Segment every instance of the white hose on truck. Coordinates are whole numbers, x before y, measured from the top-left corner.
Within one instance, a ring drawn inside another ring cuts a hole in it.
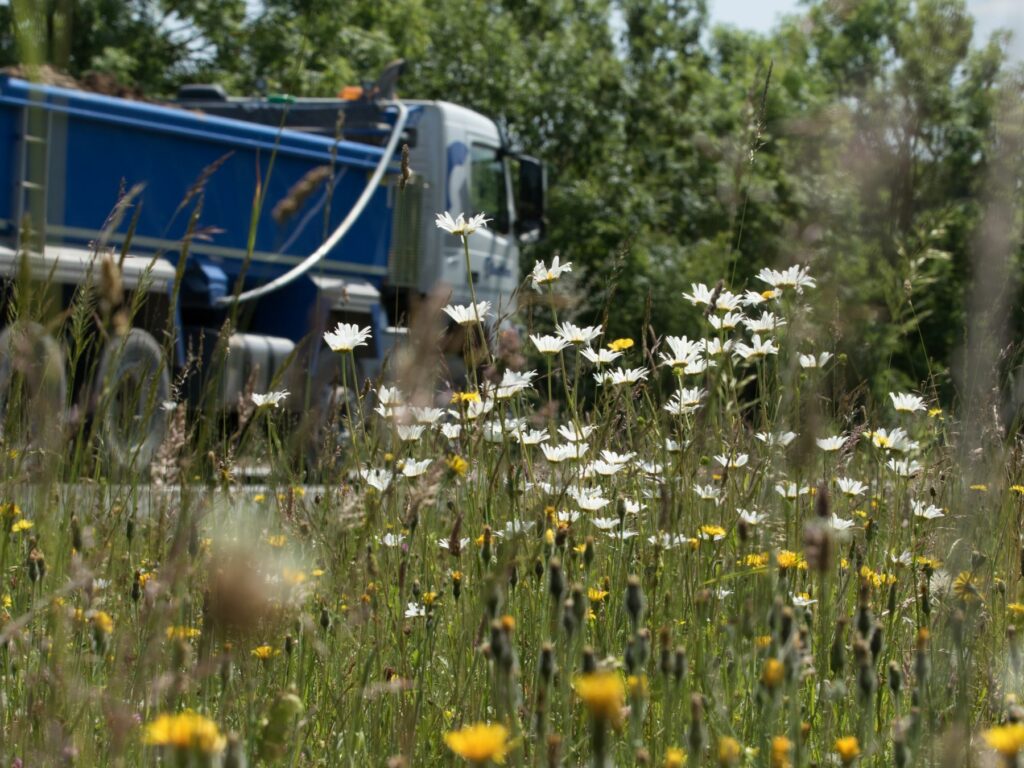
[[[398,112],[392,132],[381,158],[360,197],[341,223],[317,249],[305,259],[284,274],[259,287],[234,295],[222,297],[216,301],[216,306],[225,306],[236,302],[240,303],[264,296],[292,282],[318,263],[333,249],[349,230],[362,213],[373,194],[393,156],[407,119],[408,108],[400,102],[395,102]]]

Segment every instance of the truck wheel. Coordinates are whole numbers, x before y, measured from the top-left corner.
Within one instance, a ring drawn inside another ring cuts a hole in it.
[[[0,434],[9,447],[26,447],[55,448],[62,433],[68,385],[64,354],[60,344],[37,322],[18,322],[0,331]]]
[[[97,373],[97,389],[101,394],[98,417],[100,421],[99,428],[107,454],[112,462],[121,469],[145,468],[150,465],[163,439],[165,424],[161,405],[170,398],[170,379],[160,346],[148,332],[138,328],[132,328],[125,335],[113,338],[105,345]]]

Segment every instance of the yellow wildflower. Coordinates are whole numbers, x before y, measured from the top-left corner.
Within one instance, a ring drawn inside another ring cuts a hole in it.
[[[790,755],[793,744],[786,736],[776,736],[771,740],[770,759],[770,764],[771,768],[791,768],[792,764],[790,760]]]
[[[845,736],[837,739],[835,743],[835,749],[844,765],[850,765],[861,753],[858,740],[856,736]]]
[[[675,747],[671,747],[666,750],[665,759],[663,764],[663,768],[683,768],[687,761],[687,754],[681,748]]]
[[[273,657],[280,654],[280,650],[276,649],[269,645],[265,644],[257,647],[251,651],[251,655],[263,661],[268,661]]]
[[[786,570],[792,568],[797,568],[806,567],[806,565],[797,553],[787,550],[782,550],[778,553],[776,561],[778,566],[781,570]]]
[[[451,455],[446,461],[446,465],[452,473],[460,477],[465,477],[469,464],[465,459],[458,455]]]
[[[769,555],[766,553],[750,553],[752,554],[747,554],[743,560],[743,565],[752,568],[761,568],[766,566],[769,561]]]
[[[170,626],[166,628],[166,635],[167,639],[175,639],[184,640],[198,638],[201,634],[201,630],[197,628],[185,626]]]
[[[145,731],[144,742],[149,745],[171,747],[182,750],[197,750],[205,754],[215,754],[223,750],[226,741],[215,722],[192,711],[186,711],[178,714],[163,714],[147,725]]]
[[[1013,723],[991,728],[983,732],[983,737],[988,746],[1004,757],[1013,758],[1024,748],[1024,723]]]
[[[614,352],[619,352],[627,350],[634,346],[634,341],[629,338],[620,338],[612,341],[607,344],[609,349]]]
[[[974,575],[967,571],[962,571],[956,578],[953,583],[952,589],[955,595],[966,603],[975,600],[980,600],[981,596],[977,586],[977,581]]]
[[[453,393],[451,400],[452,403],[460,403],[462,404],[474,402],[481,403],[481,397],[479,393],[474,391],[469,391],[465,392],[457,392]]]
[[[1010,491],[1011,491],[1020,495],[1024,495],[1024,485],[1016,484],[1010,486]]]
[[[280,534],[278,535],[272,535],[268,536],[266,540],[268,544],[272,547],[277,548],[281,548],[286,544],[287,540],[286,535]]]
[[[112,633],[114,629],[114,622],[111,616],[106,611],[97,611],[91,615],[91,621],[94,628],[97,632],[108,635]]]
[[[986,492],[988,491],[988,486],[985,484],[973,484],[969,486],[969,489],[973,491]]]
[[[30,529],[35,525],[32,521],[25,519],[15,521],[11,528],[11,533],[18,533]]]
[[[594,718],[603,721],[607,720],[617,726],[621,720],[625,696],[623,682],[619,674],[613,671],[601,671],[578,676],[575,681],[575,689],[577,695]]]
[[[785,667],[783,663],[774,657],[765,660],[762,668],[761,679],[762,684],[771,691],[776,688],[783,682],[785,675]]]
[[[648,680],[646,674],[630,675],[627,679],[627,685],[631,696],[636,697],[646,697],[649,691]]]
[[[482,765],[488,761],[503,763],[508,749],[509,730],[500,724],[477,723],[445,734],[444,739],[449,749],[460,757],[474,764]]]
[[[718,741],[718,764],[723,767],[732,766],[737,764],[741,755],[742,749],[738,741],[732,737],[724,736]]]
[[[11,518],[18,517],[22,514],[20,507],[16,504],[12,502],[5,502],[0,505],[0,517],[7,517]]]
[[[600,603],[604,601],[610,593],[608,591],[593,587],[588,589],[587,595],[590,602],[595,603]]]

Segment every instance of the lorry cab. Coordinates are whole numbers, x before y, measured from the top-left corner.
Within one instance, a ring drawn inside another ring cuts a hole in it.
[[[436,213],[487,214],[489,225],[469,238],[470,266],[477,300],[491,302],[495,320],[513,311],[515,293],[521,279],[520,246],[542,237],[546,180],[542,163],[515,151],[495,121],[473,110],[446,101],[402,99],[408,113],[400,144],[408,147],[411,178],[402,186],[396,176],[385,178],[392,214],[387,273],[376,283],[392,334],[406,324],[417,299],[435,291],[453,304],[470,302],[469,278],[461,239],[435,227]],[[338,98],[229,97],[217,86],[185,86],[179,94],[178,104],[196,111],[378,146],[385,144],[396,119],[393,79],[390,87],[346,88]],[[397,76],[392,68],[382,75],[382,81]]]

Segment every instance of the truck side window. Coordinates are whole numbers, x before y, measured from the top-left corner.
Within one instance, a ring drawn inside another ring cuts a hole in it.
[[[489,226],[492,230],[506,235],[509,231],[507,192],[504,161],[496,148],[475,144],[471,144],[470,203],[474,214],[482,212],[493,219]]]

